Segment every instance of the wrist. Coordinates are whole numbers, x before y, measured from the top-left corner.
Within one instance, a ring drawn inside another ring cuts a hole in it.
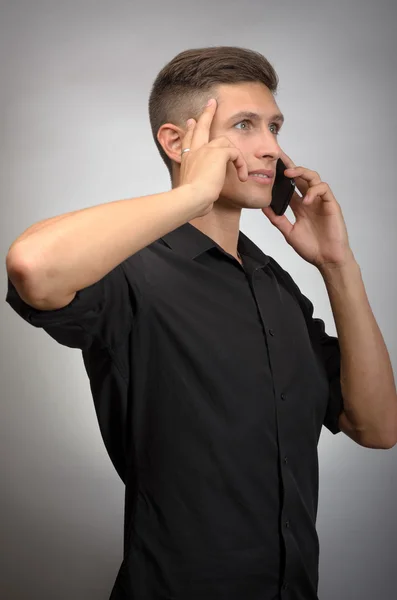
[[[203,193],[194,184],[188,183],[187,184],[183,184],[178,188],[181,192],[181,196],[185,205],[190,209],[190,213],[189,220],[197,217],[202,215],[204,211],[208,208],[210,202],[203,197]]]
[[[358,273],[362,274],[360,266],[356,260],[352,258],[351,260],[347,261],[341,265],[330,265],[319,268],[320,273],[324,279],[325,283],[339,284],[343,282],[347,282]]]

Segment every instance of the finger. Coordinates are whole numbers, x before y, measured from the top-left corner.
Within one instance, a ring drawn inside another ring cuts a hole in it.
[[[336,202],[336,199],[331,190],[328,184],[322,181],[321,183],[309,188],[308,191],[303,199],[303,204],[311,204],[316,197],[320,197],[323,202]]]
[[[210,138],[210,130],[217,107],[217,103],[216,99],[212,99],[212,103],[206,106],[200,116],[194,129],[193,136],[191,143],[192,150],[195,150],[208,143]]]
[[[290,234],[294,226],[285,215],[276,215],[272,208],[270,207],[265,207],[261,209],[263,213],[267,216],[270,222],[279,229],[279,230],[284,236],[287,241]]]
[[[233,163],[238,173],[239,178],[243,181],[247,181],[248,177],[248,166],[241,151],[231,142],[227,136],[222,136],[215,138],[208,143],[208,147],[217,148],[222,149],[223,148],[229,161]]]
[[[182,140],[181,156],[181,160],[185,154],[184,152],[182,155],[182,150],[186,148],[191,148],[191,144],[195,126],[197,122],[193,119],[188,119],[189,123],[187,123],[186,127],[187,127],[185,135]]]
[[[232,146],[227,149],[229,157],[230,157],[237,171],[238,176],[242,182],[246,182],[248,179],[248,167],[246,162],[240,150],[235,147],[236,146]]]
[[[302,203],[303,197],[294,192],[290,201],[289,206],[295,215],[305,214],[305,208]]]
[[[288,168],[292,168],[296,166],[292,160],[288,155],[286,155],[284,151],[280,148],[281,152],[280,157],[283,162],[286,166]]]
[[[309,188],[322,182],[318,173],[303,167],[286,168],[285,175],[294,179],[297,188],[304,196]]]

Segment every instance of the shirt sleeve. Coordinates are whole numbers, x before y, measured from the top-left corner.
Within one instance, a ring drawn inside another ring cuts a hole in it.
[[[325,325],[322,319],[312,317],[313,313],[313,305],[309,299],[302,294],[303,301],[307,307],[307,313],[311,322],[312,328],[311,335],[316,341],[320,350],[327,375],[329,384],[329,396],[327,408],[323,423],[334,435],[341,431],[338,423],[339,417],[342,412],[344,407],[340,379],[340,370],[341,358],[339,342],[337,337],[328,335],[325,330]]]
[[[51,310],[39,310],[25,303],[18,294],[17,290],[8,277],[8,286],[6,301],[18,315],[34,327],[41,328],[59,343],[67,347],[88,350],[94,342],[100,346],[114,347],[130,330],[136,297],[127,279],[122,263],[100,280],[94,284],[77,292],[71,303],[59,309]]]
[[[338,421],[340,415],[343,411],[344,407],[340,379],[340,372],[341,358],[339,341],[337,337],[328,335],[325,330],[325,324],[323,320],[318,318],[313,318],[314,308],[310,299],[303,295],[298,286],[294,281],[290,274],[272,259],[271,262],[292,287],[304,313],[309,330],[310,337],[315,348],[320,354],[326,371],[329,384],[329,396],[326,413],[324,418],[323,423],[334,435],[341,432]]]

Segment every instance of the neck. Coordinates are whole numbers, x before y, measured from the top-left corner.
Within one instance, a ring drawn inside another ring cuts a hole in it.
[[[238,243],[241,209],[222,206],[219,202],[215,202],[212,211],[202,217],[198,217],[190,221],[190,224],[194,226],[217,243],[221,248],[234,257],[242,264],[242,262],[238,255],[237,247]]]

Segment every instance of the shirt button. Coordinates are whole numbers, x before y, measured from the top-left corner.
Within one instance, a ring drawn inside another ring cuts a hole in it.
[[[284,463],[287,464],[288,463],[288,459],[286,455],[284,458]]]
[[[288,529],[290,526],[290,522],[288,519],[285,523],[285,525]]]
[[[282,590],[287,590],[289,586],[288,583],[289,582],[285,582],[282,587]]]
[[[272,336],[274,336],[274,330],[273,329],[269,329],[269,334]]]
[[[281,395],[281,398],[284,402],[287,398],[287,397],[283,392]]]

